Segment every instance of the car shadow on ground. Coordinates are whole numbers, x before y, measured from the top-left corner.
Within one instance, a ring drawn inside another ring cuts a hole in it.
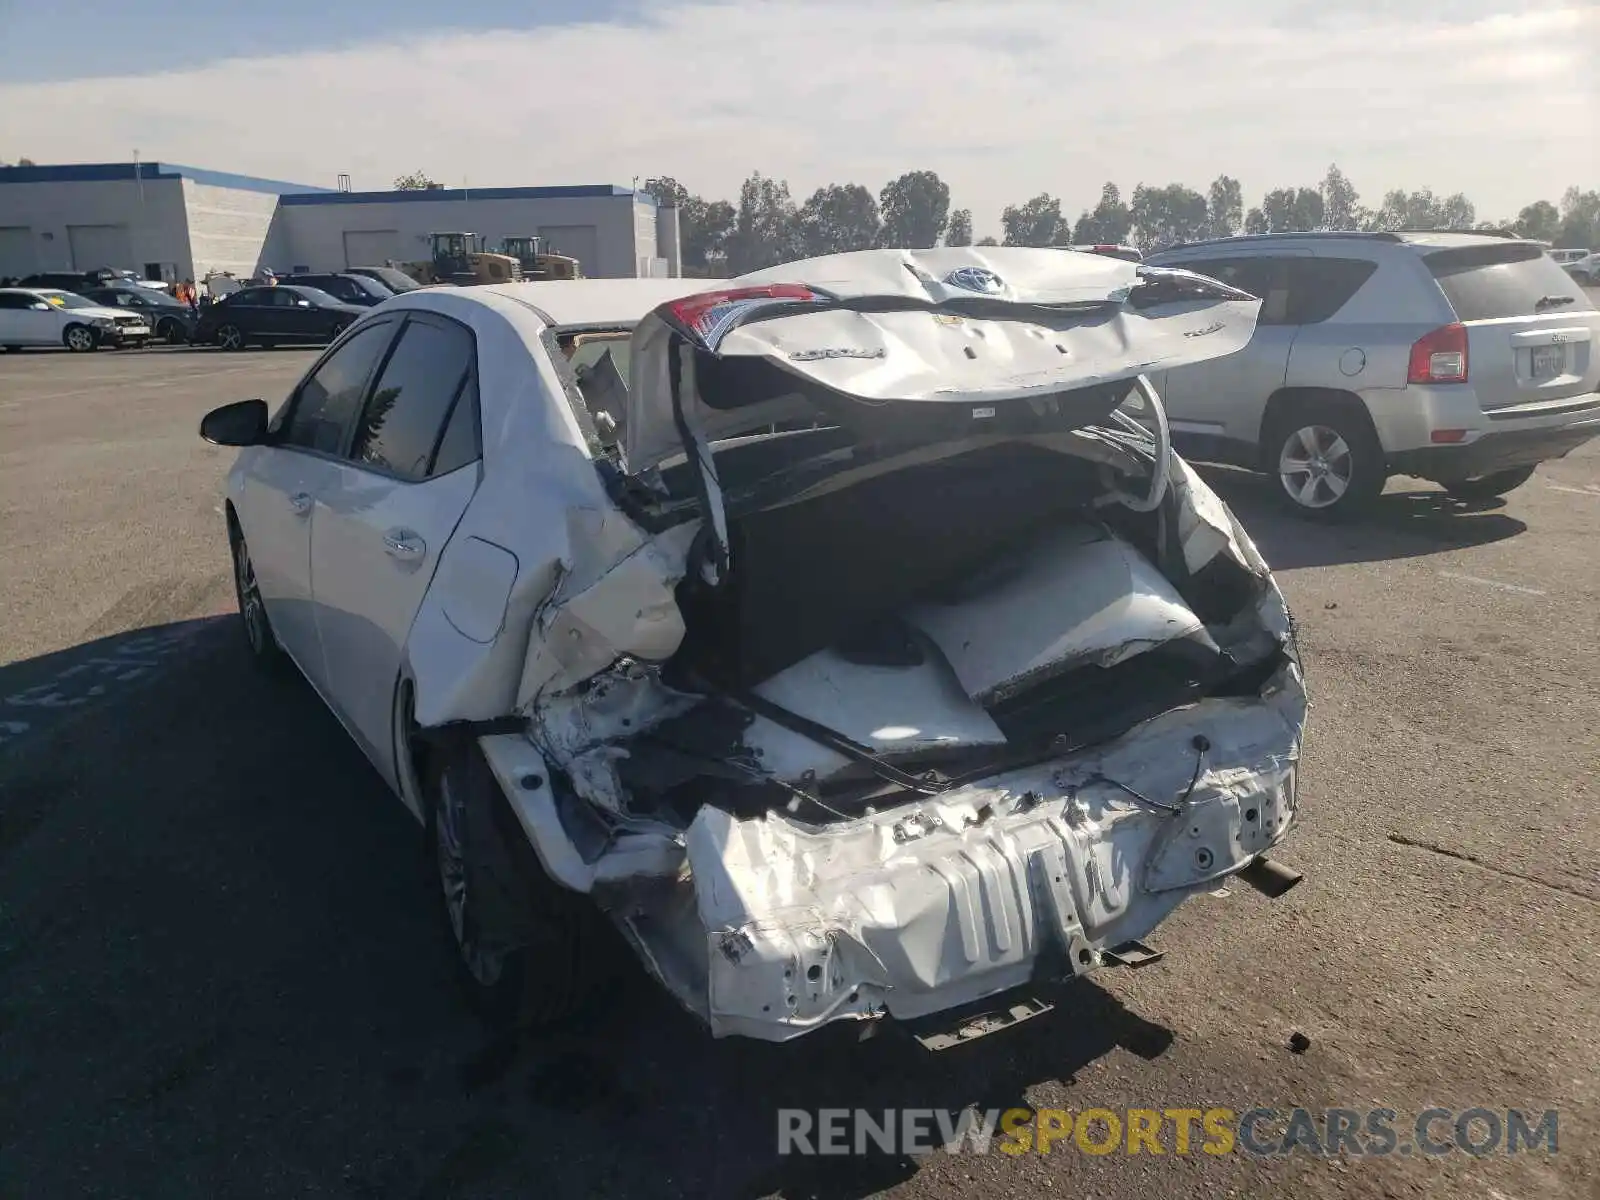
[[[180,1179],[208,1193],[372,1196],[549,1195],[865,1197],[917,1173],[916,1159],[886,1152],[817,1157],[779,1155],[779,1110],[916,1108],[947,1113],[1026,1107],[1029,1088],[1072,1076],[1108,1052],[1158,1058],[1174,1038],[1089,981],[1062,986],[1057,1009],[1008,1031],[936,1055],[892,1029],[862,1044],[841,1026],[786,1045],[713,1039],[628,958],[590,1008],[566,1024],[495,1039],[464,1004],[420,830],[303,680],[253,674],[232,617],[181,640],[173,628],[138,631],[148,647],[166,635],[187,648],[125,695],[98,697],[73,719],[13,747],[0,776],[0,845],[0,1102],[1,1158],[24,1194],[81,1195],[114,1181],[129,1194],[169,1194]]]
[[[1453,498],[1431,483],[1397,476],[1369,512],[1339,522],[1322,522],[1294,515],[1278,498],[1274,479],[1235,468],[1205,465],[1196,468],[1204,479],[1233,510],[1272,568],[1283,570],[1410,558],[1492,544],[1525,532],[1526,523],[1506,513],[1507,500],[1466,501]]]

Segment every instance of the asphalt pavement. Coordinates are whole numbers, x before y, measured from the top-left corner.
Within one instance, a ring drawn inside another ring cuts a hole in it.
[[[274,405],[313,357],[305,351],[153,351],[0,357],[0,1197],[682,1197],[1393,1196],[1539,1200],[1600,1195],[1596,1148],[1600,1051],[1600,786],[1600,444],[1548,465],[1503,503],[1460,506],[1429,484],[1396,478],[1369,520],[1326,529],[1278,513],[1265,480],[1207,469],[1275,567],[1294,608],[1314,704],[1301,777],[1302,820],[1280,854],[1307,879],[1276,902],[1238,885],[1190,901],[1150,939],[1166,958],[1060,989],[1054,1013],[940,1055],[899,1037],[807,1039],[787,1046],[712,1040],[637,970],[569,1025],[505,1044],[488,1040],[457,994],[417,828],[305,684],[263,681],[248,670],[233,607],[219,493],[229,456],[195,437],[199,417],[218,403],[260,395]],[[778,1109],[963,1109],[1394,1108],[1404,1123],[1425,1108],[1558,1111],[1558,1152],[1320,1157],[1086,1152],[1066,1138],[1048,1154],[779,1156]]]

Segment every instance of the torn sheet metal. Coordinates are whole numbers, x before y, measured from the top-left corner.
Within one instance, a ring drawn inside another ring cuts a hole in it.
[[[518,694],[518,711],[527,711],[541,694],[560,692],[600,672],[624,656],[652,664],[666,660],[681,644],[685,627],[672,590],[684,574],[688,548],[698,528],[698,522],[677,526],[657,536],[648,536],[619,513],[568,512],[568,518],[579,525],[569,542],[583,551],[582,558],[570,565],[555,593],[536,614]]]

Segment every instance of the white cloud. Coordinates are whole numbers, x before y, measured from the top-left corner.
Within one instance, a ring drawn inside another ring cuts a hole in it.
[[[1072,212],[1093,202],[1101,184],[1182,181],[1201,189],[1220,171],[1242,178],[1249,201],[1273,186],[1313,183],[1336,160],[1370,202],[1397,185],[1467,192],[1484,216],[1504,217],[1571,184],[1600,187],[1600,82],[1591,51],[1600,41],[1600,10],[1535,1],[1519,14],[1428,13],[1429,5],[1338,8],[1338,21],[1290,2],[1147,0],[1145,4],[1089,7],[1052,0],[748,0],[734,5],[662,5],[634,24],[584,24],[528,31],[446,33],[332,51],[224,62],[161,75],[0,86],[0,144],[40,161],[126,161],[136,145],[144,158],[330,185],[337,172],[350,172],[357,188],[385,188],[397,174],[421,167],[448,184],[497,185],[620,182],[664,171],[700,193],[730,196],[753,168],[789,180],[798,199],[825,182],[860,181],[874,188],[907,169],[934,168],[951,184],[956,204],[974,208],[979,233],[997,228],[1000,207],[1049,190]]]

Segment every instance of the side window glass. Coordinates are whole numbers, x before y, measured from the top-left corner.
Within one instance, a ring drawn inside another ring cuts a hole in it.
[[[393,334],[393,323],[381,322],[358,331],[317,367],[301,386],[291,405],[291,409],[279,443],[335,455],[341,451],[348,431],[355,422],[366,383]]]
[[[1296,260],[1254,256],[1237,258],[1183,263],[1184,267],[1255,295],[1262,300],[1257,326],[1290,324],[1287,264]]]
[[[450,411],[466,382],[474,358],[471,334],[463,327],[440,320],[414,318],[407,323],[392,354],[383,367],[362,417],[350,454],[354,460],[414,481],[426,478]]]
[[[430,476],[438,476],[447,474],[481,458],[481,439],[477,384],[475,373],[467,381],[452,409],[435,454]]]
[[[1331,318],[1361,287],[1376,270],[1377,263],[1353,259],[1304,258],[1293,260],[1289,266],[1289,284],[1288,321],[1294,324],[1314,324]]]

